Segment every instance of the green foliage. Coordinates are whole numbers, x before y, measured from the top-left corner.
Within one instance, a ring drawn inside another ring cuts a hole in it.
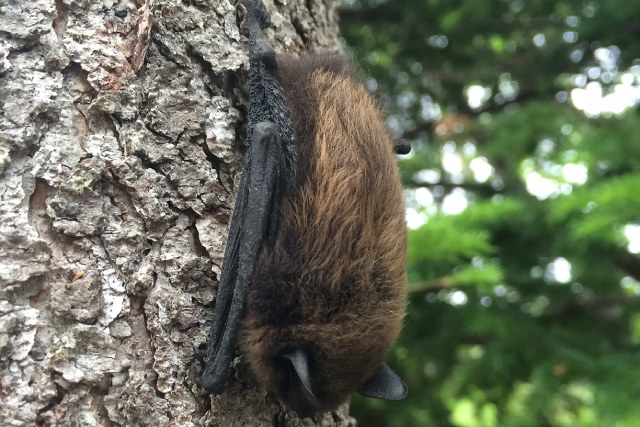
[[[514,426],[610,426],[623,427],[640,425],[640,154],[640,123],[637,104],[640,97],[640,3],[626,0],[589,1],[585,0],[348,0],[342,13],[343,33],[357,61],[363,66],[363,80],[380,96],[389,113],[391,130],[412,142],[414,152],[400,160],[411,228],[408,251],[410,306],[401,338],[388,357],[406,381],[410,390],[407,400],[392,403],[355,398],[352,411],[361,426],[454,426],[465,427]]]

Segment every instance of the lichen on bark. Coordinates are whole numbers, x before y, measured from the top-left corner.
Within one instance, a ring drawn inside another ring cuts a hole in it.
[[[242,155],[246,101],[243,88],[247,69],[246,40],[238,22],[241,16],[234,2],[229,0],[14,0],[0,3],[0,283],[0,418],[6,426],[57,425],[108,426],[298,425],[345,426],[353,424],[345,409],[304,422],[284,410],[253,381],[240,357],[234,363],[235,380],[223,396],[207,396],[198,384],[201,368],[195,351],[206,339]],[[273,15],[273,28],[267,33],[280,50],[298,51],[305,45],[320,49],[333,49],[338,45],[334,0],[291,0],[265,3]]]

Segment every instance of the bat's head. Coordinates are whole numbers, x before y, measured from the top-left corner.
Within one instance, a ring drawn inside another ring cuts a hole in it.
[[[398,401],[406,396],[407,388],[397,375],[382,361],[388,349],[397,335],[401,321],[401,315],[396,318],[391,314],[384,319],[355,316],[350,319],[342,319],[342,323],[322,323],[302,324],[285,327],[252,324],[250,315],[245,321],[242,343],[244,352],[253,371],[261,382],[285,404],[297,412],[300,417],[312,416],[319,412],[334,409],[355,392],[372,397]]]

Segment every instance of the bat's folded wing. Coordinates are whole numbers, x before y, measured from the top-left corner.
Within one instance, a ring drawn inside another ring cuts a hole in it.
[[[253,127],[250,147],[247,156],[231,223],[214,312],[214,318],[210,334],[205,368],[202,378],[203,388],[213,394],[223,393],[228,368],[233,357],[240,323],[249,282],[260,249],[267,236],[268,231],[274,222],[274,217],[283,169],[283,149],[275,126],[268,122],[260,122]]]

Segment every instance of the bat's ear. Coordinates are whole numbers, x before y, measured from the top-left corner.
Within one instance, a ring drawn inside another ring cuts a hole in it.
[[[387,365],[383,362],[374,373],[358,391],[362,395],[369,397],[388,400],[401,400],[405,398],[408,390],[407,387],[397,374]]]
[[[302,350],[298,349],[281,355],[287,364],[288,378],[288,383],[285,398],[287,402],[298,414],[302,418],[312,416],[317,410],[320,404],[312,390],[307,353]]]

